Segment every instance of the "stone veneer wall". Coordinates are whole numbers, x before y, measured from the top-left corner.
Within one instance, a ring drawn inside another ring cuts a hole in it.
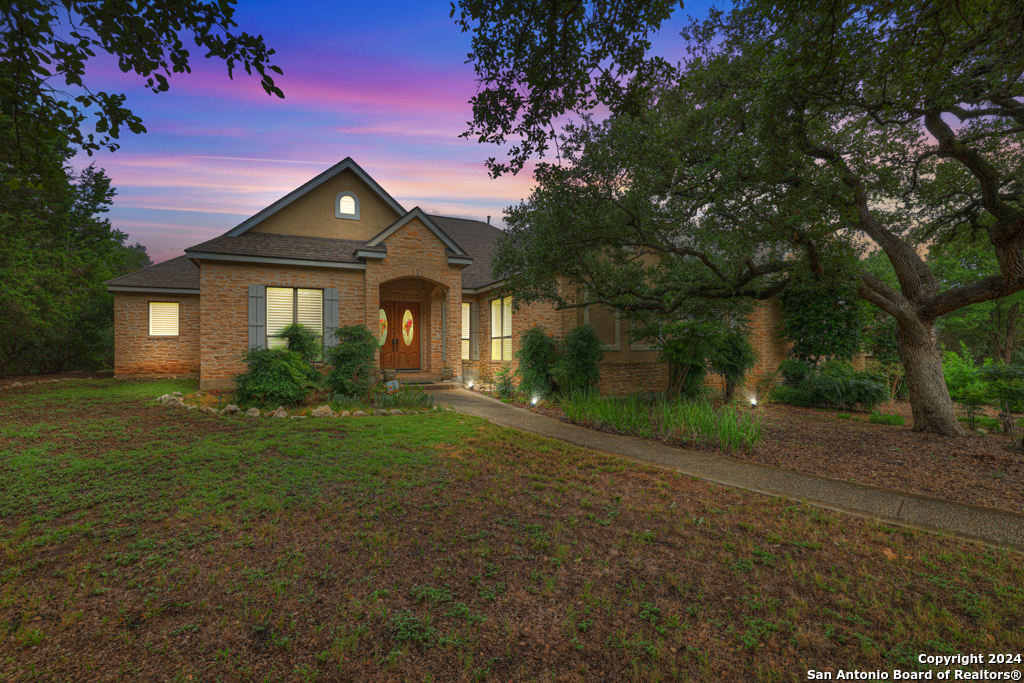
[[[639,391],[648,392],[655,392],[666,391],[668,387],[669,375],[667,364],[647,361],[631,362],[612,361],[599,363],[601,377],[598,387],[601,394],[619,395],[634,393]]]
[[[421,317],[429,321],[440,321],[442,317],[442,302],[447,301],[448,311],[448,361],[442,360],[442,335],[446,333],[439,324],[423,328],[430,334],[424,336],[424,357],[420,363],[423,370],[437,371],[446,364],[451,367],[455,376],[461,376],[462,370],[458,351],[461,341],[461,266],[448,265],[444,243],[417,217],[383,241],[387,247],[387,256],[383,259],[368,259],[363,286],[364,319],[372,331],[376,332],[382,293],[391,281],[411,278],[426,282],[430,287],[429,306],[421,306]],[[379,352],[375,361],[379,365]]]
[[[200,389],[227,388],[231,386],[231,378],[246,368],[238,359],[248,346],[248,285],[262,285],[274,287],[319,288],[336,288],[339,292],[339,327],[364,323],[363,271],[346,269],[238,263],[219,261],[203,261],[201,268],[201,319],[202,331]]]
[[[114,292],[115,341],[114,362],[114,376],[129,375],[197,374],[200,366],[200,297],[195,295],[126,292]],[[149,336],[149,305],[150,301],[157,302],[179,302],[179,335],[174,337],[160,336]]]
[[[532,303],[512,312],[512,354],[518,350],[519,337],[528,329],[537,325],[543,326],[550,336],[560,340],[576,325],[577,313],[575,309],[557,310],[552,305],[545,303]],[[491,301],[498,296],[494,291],[477,295],[466,295],[466,301],[478,301],[479,319],[479,361],[462,361],[467,377],[476,378],[483,374],[495,374],[507,361],[491,361]],[[459,342],[461,345],[461,300],[460,302],[460,325],[457,329]],[[514,371],[517,366],[517,361],[513,358],[510,362]],[[567,286],[565,293],[572,291]]]

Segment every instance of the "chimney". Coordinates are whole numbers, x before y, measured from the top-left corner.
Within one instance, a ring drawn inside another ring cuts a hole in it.
[[[490,225],[491,217],[489,214],[487,217],[487,224]]]

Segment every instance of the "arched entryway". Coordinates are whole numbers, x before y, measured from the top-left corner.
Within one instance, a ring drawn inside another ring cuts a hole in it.
[[[441,343],[443,310],[447,289],[444,285],[423,278],[403,277],[384,282],[379,285],[379,302],[377,335],[380,346],[380,368],[402,372],[437,371],[434,345]]]

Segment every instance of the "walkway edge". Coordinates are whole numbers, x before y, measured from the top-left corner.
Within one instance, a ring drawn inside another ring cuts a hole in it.
[[[780,496],[826,509],[893,524],[1016,550],[1024,552],[1024,514],[792,471],[715,454],[684,450],[633,437],[601,433],[534,413],[473,392],[455,390],[446,393],[444,401],[460,412],[481,417],[497,425],[531,433],[590,450],[672,470],[718,483],[769,496]]]

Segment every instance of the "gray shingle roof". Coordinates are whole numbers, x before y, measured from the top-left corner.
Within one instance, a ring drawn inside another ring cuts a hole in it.
[[[473,258],[473,264],[462,269],[462,283],[464,288],[474,289],[495,282],[491,269],[491,258],[497,244],[498,237],[502,234],[501,230],[484,222],[467,219],[430,215],[435,224],[447,234]]]
[[[186,256],[180,256],[126,275],[106,281],[104,284],[117,286],[128,287],[179,289],[194,289],[198,292],[200,288],[200,276],[199,269],[190,262]]]
[[[250,232],[234,237],[224,235],[186,249],[186,253],[200,252],[230,255],[296,259],[315,261],[360,263],[353,253],[365,243],[361,240],[355,240]]]

